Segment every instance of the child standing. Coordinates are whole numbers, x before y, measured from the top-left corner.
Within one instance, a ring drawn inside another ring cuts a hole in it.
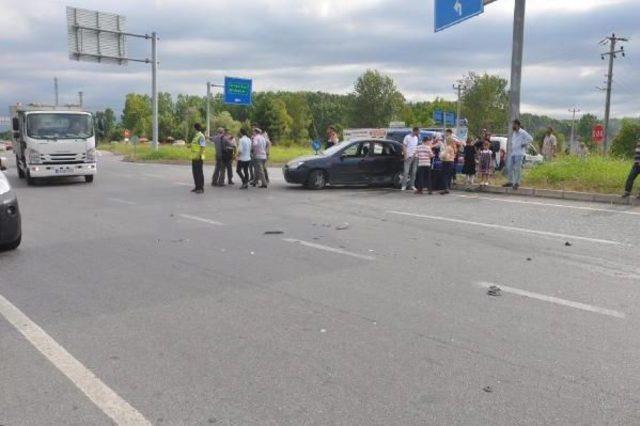
[[[494,162],[492,160],[492,152],[490,148],[489,141],[484,140],[482,149],[479,154],[479,165],[481,181],[481,186],[489,186],[489,178],[492,173],[493,166]]]
[[[416,153],[418,161],[417,178],[417,185],[416,194],[422,194],[425,186],[425,181],[426,179],[428,194],[432,194],[431,171],[431,163],[433,156],[431,145],[432,140],[431,136],[427,136],[423,139],[421,144],[417,146]]]
[[[476,148],[472,139],[468,138],[463,152],[464,156],[463,172],[466,176],[467,189],[470,189],[470,186],[474,184],[475,177],[476,173],[476,155],[477,153]]]

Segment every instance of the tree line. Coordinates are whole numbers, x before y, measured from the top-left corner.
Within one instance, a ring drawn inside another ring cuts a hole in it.
[[[254,93],[252,106],[224,105],[222,95],[213,96],[210,106],[211,128],[224,127],[235,133],[256,123],[268,132],[273,142],[281,145],[306,144],[313,139],[324,139],[328,126],[334,126],[339,132],[346,128],[371,127],[387,127],[391,121],[402,121],[408,126],[434,127],[433,114],[435,110],[456,111],[457,103],[438,98],[422,102],[408,102],[398,89],[392,78],[375,70],[368,70],[357,79],[352,92],[348,94],[302,91],[297,92],[273,91]],[[483,128],[497,134],[508,134],[508,81],[500,76],[470,72],[464,76],[461,103],[462,116],[468,120],[470,135],[480,135]],[[188,141],[193,135],[193,123],[206,123],[207,97],[181,94],[174,97],[168,93],[160,93],[158,98],[159,110],[159,140],[165,142],[180,139]],[[104,141],[121,140],[124,128],[136,135],[150,138],[152,125],[151,100],[149,95],[130,93],[126,97],[121,119],[117,120],[113,109],[96,112],[97,134]],[[522,126],[536,136],[536,140],[541,141],[547,127],[554,127],[562,147],[570,137],[571,120],[559,120],[545,116],[525,113],[521,115]],[[577,123],[576,136],[592,148],[596,147],[591,140],[591,128],[600,121],[593,114],[584,114]],[[612,124],[614,131],[620,128],[620,123],[615,119]]]

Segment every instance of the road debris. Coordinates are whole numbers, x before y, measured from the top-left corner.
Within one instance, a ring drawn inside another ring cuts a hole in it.
[[[569,247],[572,246],[572,243],[571,243],[567,241],[566,243],[565,241],[565,246]]]
[[[345,222],[346,223],[336,226],[335,230],[346,230],[350,228],[350,224]]]
[[[528,261],[532,261],[532,258],[528,257],[530,258],[525,259]]]
[[[264,235],[279,235],[284,234],[284,231],[279,230],[276,230],[272,231],[266,231],[265,230]]]
[[[487,393],[491,393],[493,392],[493,388],[491,386],[487,386],[483,388],[483,391]]]
[[[487,291],[487,294],[490,296],[498,297],[502,295],[501,293],[501,289],[497,286],[493,285],[494,286],[489,287]]]

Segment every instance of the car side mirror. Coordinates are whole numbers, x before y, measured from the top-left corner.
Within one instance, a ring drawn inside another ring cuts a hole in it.
[[[0,171],[3,171],[7,170],[7,165],[6,167],[7,161],[6,157],[0,157]]]

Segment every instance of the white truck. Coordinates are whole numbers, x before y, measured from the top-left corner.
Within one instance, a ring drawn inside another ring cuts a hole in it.
[[[62,107],[31,104],[27,106],[17,105],[10,108],[12,120],[13,138],[13,148],[15,152],[19,178],[26,178],[29,185],[33,184],[36,179],[65,176],[83,176],[86,182],[92,182],[97,172],[95,134],[92,114],[83,111],[79,108],[67,106]]]

